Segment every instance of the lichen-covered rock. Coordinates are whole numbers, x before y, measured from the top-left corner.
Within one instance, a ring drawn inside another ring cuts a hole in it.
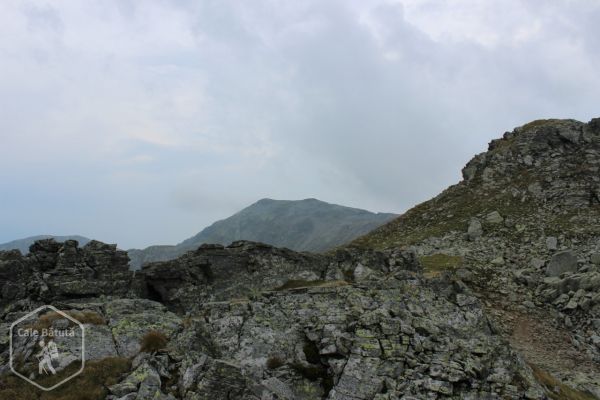
[[[470,394],[476,397],[493,392],[502,394],[506,398],[521,398],[511,394],[510,385],[520,385],[523,392],[536,387],[527,369],[501,338],[490,332],[487,320],[477,300],[463,301],[463,306],[456,305],[457,297],[466,297],[469,293],[457,293],[451,282],[438,281],[433,288],[415,273],[397,275],[384,281],[371,281],[368,287],[353,285],[265,293],[254,301],[242,302],[205,303],[190,320],[201,322],[204,337],[210,337],[212,352],[222,359],[235,360],[235,365],[247,379],[257,379],[266,375],[277,379],[280,394],[290,390],[296,399],[374,399],[383,392],[393,396],[410,395],[419,396],[436,393],[460,399]],[[190,361],[184,373],[187,388],[191,387],[189,375],[204,369]],[[191,329],[197,331],[191,322],[184,331]]]
[[[418,270],[419,266],[415,256],[410,251],[392,251],[387,253],[372,251],[356,251],[348,248],[326,255],[299,253],[259,243],[240,241],[226,247],[216,245],[204,246],[175,260],[146,264],[138,276],[143,285],[142,296],[165,304],[175,311],[184,312],[194,311],[200,303],[250,297],[266,290],[272,290],[291,284],[302,287],[302,282],[312,284],[329,280],[367,280],[398,269]]]
[[[164,305],[153,301],[142,299],[117,299],[106,303],[104,308],[108,326],[112,333],[117,352],[121,356],[130,357],[136,355],[140,350],[140,346],[142,339],[146,333],[153,331],[161,332],[169,338],[173,336],[175,332],[179,330],[181,322],[181,318],[168,311]]]

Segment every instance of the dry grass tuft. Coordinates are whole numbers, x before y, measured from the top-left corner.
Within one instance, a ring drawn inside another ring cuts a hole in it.
[[[547,372],[534,365],[529,365],[532,369],[535,378],[546,390],[549,397],[553,400],[598,400],[595,396],[574,389],[564,384]]]
[[[83,324],[104,325],[107,323],[100,314],[92,311],[69,311],[64,313],[66,314]],[[50,328],[56,320],[65,319],[65,317],[57,312],[51,311],[40,316],[37,321],[31,325],[31,328],[39,330]],[[74,326],[75,324],[69,319],[69,326]]]
[[[149,353],[156,352],[163,349],[167,346],[168,340],[167,336],[163,333],[158,331],[150,331],[145,334],[141,340],[140,347],[140,352],[145,352]]]
[[[0,382],[0,399],[39,400],[104,400],[108,394],[107,386],[116,384],[130,371],[131,365],[130,360],[126,358],[111,357],[100,360],[87,362],[82,373],[63,385],[49,392],[43,392],[19,378],[11,375],[2,378]],[[38,382],[47,387],[51,386],[76,372],[80,367],[79,363],[73,363],[56,375],[40,378]]]
[[[350,284],[346,281],[338,280],[333,280],[329,281],[321,280],[308,281],[304,280],[289,280],[281,286],[274,289],[276,291],[280,291],[290,289],[306,288],[315,287],[335,287],[346,286]]]
[[[285,365],[285,363],[281,358],[274,356],[273,356],[269,358],[266,363],[267,368],[273,370]]]

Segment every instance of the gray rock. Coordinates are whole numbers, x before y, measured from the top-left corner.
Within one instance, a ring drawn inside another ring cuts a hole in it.
[[[592,253],[591,257],[590,258],[591,262],[595,265],[600,265],[600,253]]]
[[[451,383],[428,378],[425,382],[424,387],[429,390],[447,395],[451,395],[453,391],[453,388]]]
[[[358,282],[368,279],[373,273],[374,271],[360,263],[359,263],[354,270],[353,275],[355,280]]]
[[[558,245],[557,238],[555,237],[547,237],[546,240],[546,246],[548,250],[556,250],[557,248],[557,243]]]
[[[109,357],[114,357],[118,355],[111,329],[105,325],[96,325],[86,324],[85,327],[86,332],[85,341],[85,346],[86,360],[97,360]]]
[[[526,308],[534,309],[535,308],[535,304],[533,302],[529,301],[524,301],[523,304]]]
[[[487,223],[492,224],[501,224],[504,220],[504,219],[500,214],[498,211],[493,211],[487,215],[485,219]]]
[[[541,259],[537,258],[533,258],[531,261],[531,265],[534,269],[538,270],[545,266],[545,261]]]
[[[546,276],[559,276],[563,273],[568,272],[577,272],[577,257],[570,251],[565,251],[554,254],[546,268]]]
[[[181,318],[167,310],[165,306],[156,302],[144,299],[119,299],[108,302],[106,306],[106,314],[108,318],[108,324],[113,336],[117,351],[120,356],[129,357],[136,355],[139,351],[141,341],[145,334],[151,331],[157,331],[162,333],[169,338],[179,329],[181,322]]]
[[[470,221],[467,232],[468,238],[473,241],[482,236],[483,232],[483,228],[481,222],[476,218],[472,218]]]
[[[495,266],[500,266],[504,265],[505,261],[502,255],[491,260],[491,264]]]

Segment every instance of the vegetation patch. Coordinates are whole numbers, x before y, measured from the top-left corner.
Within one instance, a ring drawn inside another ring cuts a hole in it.
[[[546,390],[546,394],[553,400],[597,400],[597,398],[593,395],[576,390],[564,384],[547,372],[534,365],[529,365],[532,369],[535,378]]]
[[[462,264],[463,260],[461,256],[453,256],[439,253],[427,256],[418,257],[422,266],[426,277],[434,277],[439,275],[444,272],[451,272],[458,268]]]
[[[98,313],[91,311],[69,311],[64,313],[80,322],[82,324],[105,325],[106,323],[105,319]],[[36,322],[31,325],[31,328],[39,330],[51,328],[53,323],[58,320],[65,319],[69,322],[69,327],[76,325],[73,321],[66,319],[62,314],[52,311],[41,315]]]
[[[24,381],[19,377],[11,375],[4,377],[0,381],[0,399],[39,400],[104,400],[109,394],[107,387],[118,383],[130,371],[131,363],[128,358],[110,357],[100,360],[86,362],[85,368],[82,373],[63,385],[49,392],[44,392]],[[80,362],[74,362],[56,375],[43,377],[36,381],[46,387],[50,387],[76,372],[80,367]]]
[[[559,119],[539,119],[528,123],[522,126],[521,129],[524,131],[529,131],[546,125],[559,123],[562,121]]]
[[[281,367],[286,364],[285,363],[282,359],[276,356],[272,356],[267,360],[266,364],[267,368],[273,370]]]
[[[145,352],[149,353],[156,352],[163,349],[167,346],[168,340],[167,336],[163,332],[153,330],[146,333],[142,338],[140,344],[140,352]]]
[[[450,187],[437,196],[414,207],[394,220],[353,241],[350,245],[363,248],[381,249],[410,246],[432,237],[440,237],[453,232],[466,232],[471,218],[477,216],[482,217],[493,211],[497,211],[505,218],[527,215],[538,209],[539,205],[536,201],[521,201],[521,197],[513,197],[510,192],[497,189],[486,191],[477,190],[476,182],[463,182]],[[516,172],[511,184],[523,191],[536,179],[525,169]],[[508,230],[502,223],[492,228],[484,225],[484,229],[507,229],[507,235],[510,240],[513,230]],[[482,179],[478,177],[473,180]]]

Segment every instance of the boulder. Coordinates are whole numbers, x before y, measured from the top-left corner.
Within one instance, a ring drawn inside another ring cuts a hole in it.
[[[577,272],[577,258],[572,251],[564,251],[555,254],[551,259],[546,269],[546,276],[558,276],[566,272]]]
[[[468,239],[472,241],[482,236],[483,232],[483,230],[481,222],[476,218],[472,218],[469,224],[467,232]]]
[[[557,238],[555,237],[547,237],[546,240],[546,246],[548,250],[556,250],[558,245]]]
[[[504,219],[500,214],[498,211],[493,211],[486,216],[486,222],[490,224],[499,224],[503,222],[505,220]]]

